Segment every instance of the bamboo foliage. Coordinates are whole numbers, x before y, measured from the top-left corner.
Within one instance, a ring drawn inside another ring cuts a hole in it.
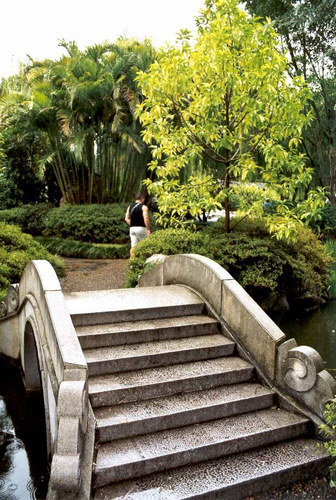
[[[70,203],[101,203],[127,201],[140,186],[146,174],[146,167],[150,154],[140,135],[141,127],[135,115],[136,106],[142,99],[135,80],[138,70],[146,71],[154,58],[154,51],[149,41],[139,43],[133,40],[120,39],[114,44],[95,45],[81,52],[75,43],[60,42],[68,54],[57,61],[31,61],[22,74],[19,88],[3,87],[0,103],[0,129],[15,130],[18,135],[24,132],[23,127],[18,127],[18,123],[24,123],[26,128],[43,136],[44,148],[38,162],[42,172],[47,163],[51,164],[64,199]]]

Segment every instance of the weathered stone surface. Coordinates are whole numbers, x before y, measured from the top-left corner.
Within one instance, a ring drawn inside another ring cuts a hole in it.
[[[184,338],[201,335],[210,335],[219,332],[218,322],[213,318],[202,315],[195,315],[191,316],[187,316],[148,320],[132,322],[127,322],[77,327],[76,330],[80,343],[83,349],[88,349],[98,347],[133,344],[141,342],[148,342],[173,339]]]
[[[323,419],[324,417],[325,404],[333,400],[336,393],[336,381],[324,368],[324,363],[317,351],[310,347],[306,346],[298,346],[292,338],[282,344],[278,349],[279,354],[278,358],[277,383],[293,396],[295,400],[301,402],[313,413]]]
[[[292,482],[303,481],[317,475],[325,474],[330,461],[325,451],[317,447],[315,441],[310,439],[298,439],[291,442],[283,443],[209,461],[183,467],[177,469],[146,476],[140,479],[130,480],[103,487],[95,491],[94,500],[126,499],[133,500],[179,500],[201,496],[206,499],[235,500],[250,497],[258,493],[282,486]]]
[[[10,314],[14,312],[18,309],[19,305],[19,294],[18,292],[19,288],[19,284],[13,284],[8,287],[7,292],[6,303],[7,301],[7,314]]]
[[[51,488],[57,491],[78,491],[80,484],[80,455],[62,455],[54,454],[52,461],[50,478]]]
[[[139,287],[152,286],[161,282],[161,276],[158,280],[158,275],[162,273],[162,284],[178,283],[186,285],[199,293],[208,301],[215,311],[220,316],[226,321],[242,345],[256,361],[258,365],[271,380],[275,380],[277,348],[285,339],[285,335],[227,271],[218,264],[207,258],[199,255],[189,254],[185,255],[175,255],[167,257],[163,264],[142,276],[139,282]]]
[[[94,407],[148,399],[184,392],[190,392],[228,384],[244,382],[251,379],[254,370],[251,364],[237,357],[229,357],[170,366],[142,370],[138,370],[117,374],[93,377],[89,378],[89,392],[91,401]]]
[[[218,387],[190,393],[185,393],[142,401],[120,404],[107,407],[95,408],[95,414],[97,421],[98,442],[104,442],[127,437],[174,428],[201,422],[208,421],[265,408],[272,406],[274,395],[272,391],[256,383],[244,383]]]
[[[199,314],[203,313],[204,303],[196,294],[185,287],[177,286],[163,286],[161,287],[151,287],[143,289],[138,288],[132,289],[125,289],[66,294],[65,296],[68,310],[71,315],[73,323],[77,326],[81,326],[108,323],[128,321],[139,321],[149,319],[153,319],[183,315]]]
[[[223,289],[221,314],[223,318],[233,331],[237,338],[245,349],[252,355],[258,365],[270,379],[275,380],[276,368],[277,347],[286,339],[285,335],[260,307],[235,280],[223,281]]]
[[[255,412],[179,428],[122,440],[116,440],[109,444],[102,445],[98,448],[95,485],[99,487],[112,481],[118,481],[180,466],[206,460],[273,443],[299,436],[307,431],[308,420],[280,410],[267,409]]]
[[[163,264],[152,270],[147,277],[145,273],[139,281],[139,287],[156,285],[157,277],[162,271],[164,285],[181,283],[190,287],[201,293],[204,298],[209,301],[216,311],[220,314],[221,300],[221,282],[225,279],[233,279],[230,274],[226,271],[218,264],[206,257],[198,255],[189,254],[187,255],[175,255],[167,257]]]
[[[122,346],[102,347],[104,348],[86,350],[84,351],[90,375],[100,375],[110,373],[125,372],[131,370],[148,368],[158,366],[162,366],[195,361],[203,359],[208,359],[232,355],[235,347],[234,342],[218,334],[214,335],[199,336],[196,338],[192,337],[147,343],[133,344]]]

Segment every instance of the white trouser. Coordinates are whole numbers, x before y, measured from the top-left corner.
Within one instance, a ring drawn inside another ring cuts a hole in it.
[[[146,227],[136,226],[132,226],[134,227],[130,227],[130,233],[131,243],[131,247],[135,247],[138,242],[147,237],[147,231]]]

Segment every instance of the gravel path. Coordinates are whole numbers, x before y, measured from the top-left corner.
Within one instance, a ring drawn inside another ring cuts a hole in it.
[[[65,258],[66,270],[66,276],[60,280],[63,291],[67,292],[123,288],[125,283],[128,260],[93,260],[85,259]],[[314,478],[304,483],[297,483],[290,487],[285,487],[252,497],[248,500],[336,500],[336,488],[331,488],[326,479]]]
[[[66,266],[66,276],[60,280],[63,292],[69,292],[110,289],[123,288],[125,284],[126,275],[126,271],[128,260],[120,259],[109,259],[103,260],[68,258],[64,258]]]

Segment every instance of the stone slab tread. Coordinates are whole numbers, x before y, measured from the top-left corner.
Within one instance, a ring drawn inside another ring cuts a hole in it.
[[[74,292],[64,294],[68,310],[71,315],[86,314],[116,311],[128,311],[149,308],[170,307],[204,303],[200,297],[189,289],[180,285],[168,285],[168,286],[137,288]]]
[[[142,343],[109,347],[103,347],[92,349],[85,349],[84,353],[87,363],[99,362],[103,362],[111,360],[144,357],[148,358],[157,354],[172,353],[176,352],[221,347],[227,347],[228,354],[232,354],[235,344],[232,340],[228,339],[220,334],[209,335],[168,340],[159,341],[148,343]]]
[[[315,439],[304,438],[247,451],[218,459],[186,466],[136,479],[117,483],[97,489],[94,495],[94,500],[119,500],[127,498],[127,500],[181,500],[195,498],[229,500],[241,499],[285,485],[295,481],[304,480],[318,474],[323,474],[330,463],[330,459],[323,449],[317,448]]]
[[[96,408],[94,412],[97,422],[99,441],[104,441],[143,433],[150,432],[216,419],[272,406],[274,393],[269,389],[257,383],[244,383],[226,386],[222,386],[211,389],[136,402],[113,405],[108,407]]]
[[[308,432],[309,428],[309,421],[304,418],[283,410],[275,409],[267,409],[240,415],[165,431],[119,440],[115,440],[110,443],[100,445],[97,454],[95,472],[95,482],[97,486],[108,483],[112,480],[117,481],[175,467],[210,459],[257,447],[262,446],[297,437]]]
[[[189,392],[222,385],[229,383],[237,383],[251,379],[254,369],[252,365],[239,357],[232,356],[230,357],[220,358],[148,369],[125,372],[116,374],[95,376],[89,378],[89,392],[93,406],[104,406],[116,403],[129,402],[185,392]]]
[[[127,322],[81,326],[76,327],[77,334],[83,348],[108,345],[123,345],[131,343],[146,342],[154,340],[160,340],[218,333],[219,329],[217,320],[205,315],[194,315],[159,319],[154,319],[145,321]]]

